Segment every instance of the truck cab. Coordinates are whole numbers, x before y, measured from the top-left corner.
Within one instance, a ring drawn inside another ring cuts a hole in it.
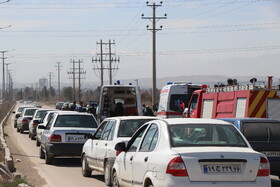
[[[103,85],[100,92],[99,104],[96,110],[97,118],[99,122],[103,121],[103,120],[108,117],[121,116],[119,115],[126,116],[134,116],[143,115],[141,104],[141,97],[139,89],[139,87],[134,85]],[[115,110],[120,108],[121,106],[123,110],[122,114],[121,114]]]

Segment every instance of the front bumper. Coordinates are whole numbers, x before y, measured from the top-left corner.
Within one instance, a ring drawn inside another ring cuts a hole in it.
[[[84,143],[51,143],[47,143],[46,146],[46,150],[48,153],[49,154],[55,156],[81,156],[82,150]]]

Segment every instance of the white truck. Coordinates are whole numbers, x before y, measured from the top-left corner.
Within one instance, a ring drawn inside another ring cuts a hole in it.
[[[121,85],[117,84],[119,85],[105,85],[101,87],[100,95],[99,100],[99,104],[96,111],[97,116],[97,120],[100,122],[104,120],[105,118],[110,117],[118,116],[120,115],[116,113],[116,109],[117,105],[121,105],[123,109],[123,113],[122,116],[134,116],[143,115],[141,103],[141,97],[139,89],[139,87],[134,85]]]

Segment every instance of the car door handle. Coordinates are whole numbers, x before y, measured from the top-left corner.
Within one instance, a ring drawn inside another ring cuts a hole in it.
[[[133,160],[133,156],[131,156],[130,159],[131,162]]]
[[[148,161],[148,157],[145,157],[144,160],[146,163]]]

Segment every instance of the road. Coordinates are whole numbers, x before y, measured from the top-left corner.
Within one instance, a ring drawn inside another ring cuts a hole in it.
[[[52,187],[63,186],[73,187],[94,186],[103,187],[101,186],[106,186],[104,182],[104,177],[100,174],[94,172],[92,176],[88,178],[83,177],[81,173],[81,166],[80,159],[76,158],[63,158],[55,159],[54,164],[50,165],[46,165],[43,160],[39,158],[39,148],[35,145],[36,141],[29,139],[27,130],[24,134],[17,133],[15,128],[13,128],[13,122],[14,116],[12,114],[5,127],[5,132],[9,135],[6,139],[9,147],[13,155],[17,172],[22,173],[30,184],[34,186]]]

